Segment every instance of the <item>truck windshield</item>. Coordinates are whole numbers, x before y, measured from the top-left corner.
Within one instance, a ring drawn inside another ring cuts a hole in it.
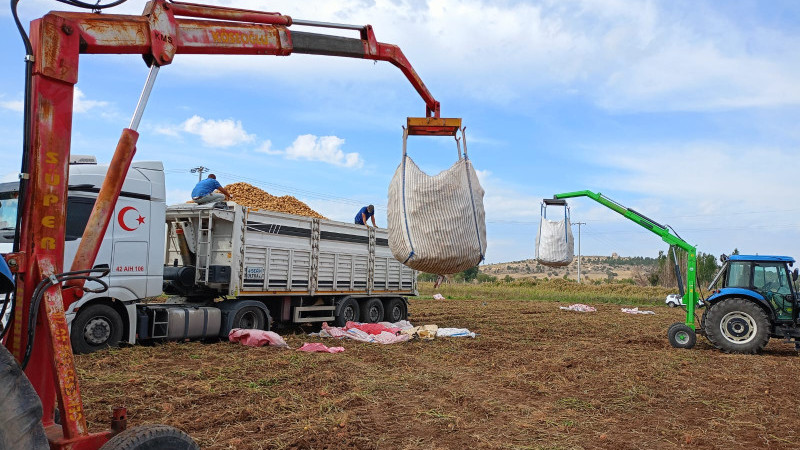
[[[1,189],[6,186],[2,186],[3,185],[8,185],[11,183],[3,183],[0,188],[0,243],[9,243],[13,242],[13,237],[16,224],[17,208],[18,201],[17,200],[18,192],[9,188],[4,191]]]

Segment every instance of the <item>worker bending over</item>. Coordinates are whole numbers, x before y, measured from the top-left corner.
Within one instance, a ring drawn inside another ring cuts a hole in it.
[[[193,201],[198,204],[202,204],[215,202],[232,199],[230,193],[216,180],[216,176],[213,174],[209,174],[207,179],[200,181],[194,188],[191,194]],[[221,193],[215,193],[214,190],[219,190]]]
[[[368,205],[360,209],[355,217],[355,224],[358,224],[367,226],[367,220],[371,218],[373,227],[376,227],[374,216],[374,205]]]

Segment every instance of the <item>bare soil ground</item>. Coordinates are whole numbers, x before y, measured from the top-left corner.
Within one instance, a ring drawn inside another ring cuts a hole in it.
[[[663,449],[800,448],[800,390],[797,382],[800,360],[791,345],[773,340],[761,356],[728,355],[714,349],[701,337],[693,351],[671,349],[665,335],[669,324],[681,320],[682,311],[655,306],[655,317],[621,314],[619,305],[597,304],[597,313],[578,313],[558,310],[566,303],[491,299],[473,300],[411,299],[412,322],[469,328],[481,335],[476,338],[447,338],[386,346],[308,337],[300,332],[285,335],[293,349],[308,341],[345,346],[344,354],[309,354],[273,348],[249,348],[224,342],[209,344],[199,342],[130,347],[76,357],[87,415],[93,431],[107,428],[113,406],[127,406],[130,426],[160,422],[187,430],[204,449],[312,448],[419,449],[501,448],[506,449]]]

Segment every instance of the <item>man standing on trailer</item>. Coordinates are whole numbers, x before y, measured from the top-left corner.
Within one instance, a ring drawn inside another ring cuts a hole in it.
[[[358,224],[367,226],[367,220],[371,218],[373,227],[376,227],[374,216],[374,205],[368,205],[360,209],[355,217],[355,224]]]
[[[224,200],[229,200],[232,198],[229,192],[216,180],[216,176],[213,174],[209,174],[207,179],[200,181],[194,188],[191,194],[193,201],[198,204],[202,204],[216,202]],[[219,190],[221,193],[215,193],[214,190]]]

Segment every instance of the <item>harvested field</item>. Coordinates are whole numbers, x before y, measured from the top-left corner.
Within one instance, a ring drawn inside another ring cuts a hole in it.
[[[231,195],[234,201],[241,205],[245,206],[252,209],[262,209],[285,213],[293,214],[322,219],[327,219],[312,209],[306,204],[292,196],[288,195],[278,197],[272,195],[261,189],[244,182],[236,182],[224,187]]]
[[[668,325],[681,319],[682,311],[654,305],[655,317],[621,314],[619,304],[596,303],[597,313],[578,313],[558,310],[569,303],[515,299],[487,294],[483,298],[434,300],[427,296],[411,300],[412,323],[469,328],[481,334],[477,339],[457,338],[383,346],[346,341],[323,340],[295,331],[282,332],[293,349],[309,341],[345,346],[342,354],[308,354],[272,348],[248,348],[223,342],[210,344],[195,342],[133,347],[76,356],[91,430],[106,428],[114,405],[128,406],[129,424],[164,423],[185,429],[206,449],[316,448],[415,449],[420,448],[455,449],[472,448],[545,449],[800,448],[800,394],[795,381],[800,361],[793,347],[773,339],[762,356],[728,355],[715,350],[702,337],[693,351],[671,349],[665,336]]]

